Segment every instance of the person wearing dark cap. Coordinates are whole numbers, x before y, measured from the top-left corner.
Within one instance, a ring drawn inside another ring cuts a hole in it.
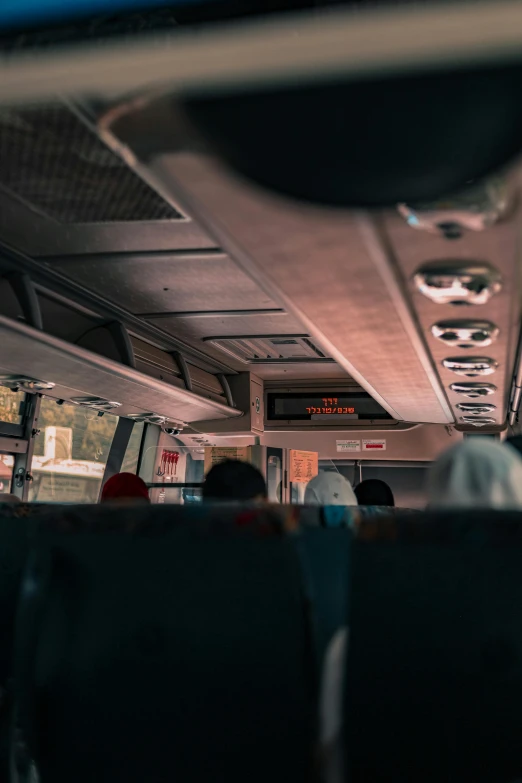
[[[266,483],[260,471],[249,463],[236,460],[226,460],[213,466],[207,475],[202,488],[203,501],[208,502],[266,502],[268,496]]]
[[[108,504],[127,505],[140,504],[149,504],[150,500],[147,487],[143,480],[135,474],[124,472],[115,475],[108,479],[103,488],[101,496],[101,504]]]
[[[367,479],[359,483],[354,489],[359,505],[366,506],[385,506],[394,507],[395,504],[392,490],[386,482],[376,479]]]

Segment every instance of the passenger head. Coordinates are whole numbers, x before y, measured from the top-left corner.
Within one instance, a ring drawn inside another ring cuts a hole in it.
[[[213,466],[207,475],[202,488],[203,500],[209,502],[233,502],[266,501],[268,493],[265,481],[259,470],[248,463],[236,460],[226,460]]]
[[[522,508],[522,460],[514,449],[488,439],[474,436],[459,443],[442,454],[430,470],[428,480],[429,507],[450,508],[466,507],[471,508]]]
[[[0,493],[0,503],[10,503],[14,504],[19,503],[22,501],[17,496],[11,493]]]
[[[306,488],[304,500],[305,504],[314,505],[329,505],[352,506],[358,505],[357,499],[350,483],[345,477],[338,473],[333,471],[321,472],[309,482]]]
[[[101,503],[108,503],[122,505],[146,504],[150,503],[149,495],[147,487],[141,478],[134,474],[124,472],[115,475],[108,479],[103,488],[101,498]]]
[[[358,484],[354,491],[359,505],[370,506],[395,506],[394,499],[392,490],[386,482],[376,479],[367,479]]]

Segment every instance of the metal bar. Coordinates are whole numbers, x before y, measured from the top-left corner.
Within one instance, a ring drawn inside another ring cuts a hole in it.
[[[111,445],[104,472],[103,479],[101,484],[99,498],[107,480],[120,472],[135,422],[133,420],[121,417],[118,422]]]
[[[179,368],[185,387],[189,391],[193,392],[193,386],[188,365],[183,356],[179,351],[175,351],[171,353],[171,354]]]
[[[28,441],[20,438],[0,437],[0,453],[17,454],[26,454],[28,447]]]
[[[511,403],[511,411],[517,413],[519,408],[522,395],[522,388],[518,386],[514,387],[513,395]]]
[[[144,451],[146,439],[147,439],[147,429],[156,425],[144,423],[142,431],[142,436],[140,442],[137,462],[136,473],[139,477],[141,469]]]
[[[221,371],[236,375],[236,371],[196,349],[188,346],[168,333],[133,314],[111,301],[87,289],[48,266],[34,260],[10,246],[0,242],[0,255],[13,264],[13,270],[24,270],[52,296],[54,291],[65,296],[71,304],[77,303],[86,307],[91,313],[110,320],[119,320],[131,330],[135,330],[139,336],[148,337],[161,348],[169,351],[176,350],[181,352],[198,366],[211,372]]]
[[[173,483],[168,483],[155,482],[151,483],[146,483],[148,489],[152,489],[159,488],[166,489],[199,488],[203,487],[203,482],[195,482]]]
[[[14,479],[19,471],[21,479],[21,486],[17,486],[16,481],[13,480],[11,491],[19,497],[21,501],[26,501],[28,497],[32,459],[34,451],[35,441],[39,432],[37,426],[41,400],[41,395],[37,394],[33,395],[26,394],[26,413],[23,424],[24,432],[23,439],[27,445],[25,449],[16,453],[13,475]]]
[[[28,479],[28,474],[32,481],[31,473],[32,463],[36,439],[40,433],[38,426],[38,421],[40,412],[42,396],[40,393],[35,395],[27,395],[27,397],[31,397],[29,414],[26,420],[26,431],[28,446],[25,457],[26,463],[26,479]],[[23,492],[23,500],[27,502],[30,486],[30,481],[26,480]]]
[[[56,262],[63,264],[79,262],[84,263],[94,261],[109,263],[113,261],[130,260],[146,260],[152,257],[159,260],[164,259],[183,261],[192,260],[203,257],[209,257],[226,258],[227,256],[224,250],[218,246],[209,248],[197,248],[183,249],[139,251],[117,251],[94,253],[75,253],[71,255],[39,255],[38,259],[46,263]]]
[[[167,318],[202,318],[225,317],[230,318],[237,317],[260,316],[270,316],[287,315],[286,311],[281,308],[272,308],[270,309],[223,310],[195,311],[186,311],[142,313],[136,314],[141,318],[145,318],[151,320]]]
[[[25,319],[27,323],[37,329],[42,330],[43,326],[41,311],[39,302],[36,291],[28,274],[23,272],[13,271],[4,275],[17,299]]]
[[[228,380],[224,374],[220,373],[217,377],[221,385],[224,392],[227,403],[230,407],[234,408],[236,407]]]

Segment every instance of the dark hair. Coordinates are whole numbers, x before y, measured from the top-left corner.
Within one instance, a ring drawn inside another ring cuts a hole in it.
[[[150,502],[148,489],[143,480],[137,475],[127,472],[123,472],[114,475],[108,479],[103,488],[101,498],[102,503],[118,499],[139,499],[146,502]]]
[[[378,506],[394,506],[395,504],[392,490],[386,482],[376,479],[367,479],[358,484],[354,491],[359,505]]]
[[[522,435],[516,435],[506,439],[504,442],[516,450],[521,457],[522,455]]]
[[[259,497],[267,498],[267,489],[265,481],[260,471],[249,463],[235,460],[226,460],[213,466],[207,475],[202,488],[203,501],[248,501]]]

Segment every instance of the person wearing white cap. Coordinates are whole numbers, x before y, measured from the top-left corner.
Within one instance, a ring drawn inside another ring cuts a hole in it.
[[[350,483],[346,478],[337,472],[331,471],[326,472],[321,472],[309,482],[305,490],[304,503],[308,505],[315,505],[326,506],[330,505],[351,506],[357,506],[358,502],[354,492]]]
[[[522,508],[522,460],[514,448],[474,435],[457,444],[442,454],[431,468],[428,477],[428,488],[429,508],[482,508],[517,509]]]

